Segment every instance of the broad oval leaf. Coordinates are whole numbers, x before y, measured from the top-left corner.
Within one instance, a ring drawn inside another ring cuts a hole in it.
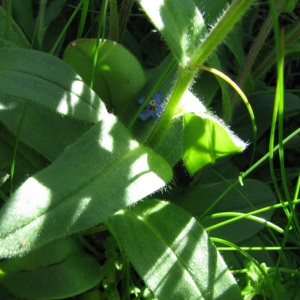
[[[120,114],[124,111],[133,97],[137,102],[136,96],[146,82],[144,72],[138,60],[125,48],[121,45],[115,42],[107,40],[85,39],[73,41],[65,50],[63,58],[85,81],[89,86],[93,81],[93,89],[101,98],[107,106],[107,108],[115,113]],[[97,59],[95,63],[95,56]]]
[[[186,212],[177,206],[164,201],[148,200],[139,203],[130,210],[121,210],[109,219],[114,231],[124,248],[126,253],[133,265],[149,287],[159,299],[242,299],[239,289],[226,265],[200,224]]]
[[[215,162],[216,159],[226,155],[243,151],[247,145],[236,136],[220,121],[211,115],[205,113],[197,115],[197,114],[190,113],[184,115],[183,151],[183,159],[189,173],[192,175],[207,164]]]
[[[74,233],[95,225],[103,221],[118,210],[136,202],[164,186],[172,177],[172,171],[168,164],[159,156],[150,149],[134,141],[125,127],[112,115],[108,115],[104,120],[96,124],[74,144],[68,148],[54,163],[42,171],[31,177],[20,186],[0,211],[0,257],[7,257],[20,255],[57,238]]]

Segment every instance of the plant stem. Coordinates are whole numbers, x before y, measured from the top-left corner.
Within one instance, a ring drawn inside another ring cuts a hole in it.
[[[174,116],[181,98],[186,89],[189,87],[191,79],[196,75],[197,69],[195,68],[190,70],[180,69],[179,76],[174,87],[166,109],[162,115],[156,126],[146,142],[147,146],[154,147],[158,144],[171,125]]]
[[[218,22],[213,28],[203,42],[195,52],[192,56],[190,62],[191,65],[198,64],[203,64],[204,62],[217,46],[224,38],[244,14],[251,5],[254,0],[235,0],[226,11]]]
[[[62,31],[56,41],[50,52],[50,54],[54,54],[61,41],[65,35],[67,30],[70,26],[70,25],[74,19],[76,15],[81,8],[83,1],[84,0],[81,0],[74,11],[71,16],[68,20]]]
[[[194,53],[191,58],[189,64],[192,65],[202,65],[208,57],[211,54],[232,28],[236,22],[240,19],[254,0],[235,0],[230,6],[202,43]],[[198,70],[197,68],[181,68],[180,70],[179,77],[176,83],[168,104],[165,111],[162,116],[157,125],[148,139],[147,144],[152,147],[159,143],[172,124],[174,116],[181,98],[184,93],[188,88],[190,84],[196,75]]]

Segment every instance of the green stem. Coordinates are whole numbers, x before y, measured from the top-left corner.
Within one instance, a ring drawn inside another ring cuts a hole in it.
[[[167,106],[165,110],[153,131],[146,142],[147,146],[154,147],[158,144],[164,135],[168,130],[173,120],[173,116],[175,115],[178,105],[183,94],[189,86],[191,80],[195,75],[198,69],[188,70],[181,69],[176,83],[173,90]]]
[[[99,20],[98,27],[96,42],[95,50],[93,60],[93,66],[91,80],[89,85],[92,90],[94,86],[95,75],[96,73],[96,68],[98,59],[98,55],[101,44],[102,43],[103,43],[105,37],[106,23],[106,16],[108,5],[108,0],[106,0],[102,2],[102,4],[100,18]]]
[[[203,64],[210,54],[214,51],[217,46],[224,38],[244,14],[251,5],[254,0],[235,0],[226,11],[218,22],[210,32],[206,38],[200,46],[195,52],[192,56],[190,62],[191,65],[198,64]]]
[[[249,215],[244,213],[236,212],[227,212],[225,213],[216,213],[210,216],[210,219],[223,218],[236,217],[240,217],[240,219],[247,219],[261,224],[268,227],[281,234],[284,234],[285,232],[283,229],[271,222],[266,220],[265,218],[261,218],[251,214]],[[224,221],[211,226],[205,228],[205,230],[209,232],[216,229],[229,224],[233,222],[231,218],[228,220]]]
[[[267,57],[261,62],[253,72],[253,78],[258,79],[262,77],[271,67],[276,61],[276,49],[274,50],[269,52]],[[291,31],[287,32],[287,34],[285,37],[285,46],[291,45],[293,43],[299,38],[300,32],[300,23],[298,23]],[[293,50],[286,49],[286,54],[289,54],[289,52],[293,52]]]
[[[253,171],[257,168],[266,160],[270,157],[270,152],[266,154],[248,169],[240,175],[239,179],[237,180],[233,183],[209,206],[197,219],[202,221],[202,220],[215,205],[233,188],[245,178]],[[283,145],[285,144],[292,139],[298,134],[300,134],[300,128],[296,130],[283,140]],[[279,149],[279,145],[278,145],[273,148],[273,153],[274,153]],[[281,206],[285,209],[287,207],[284,205]]]
[[[16,139],[14,148],[13,152],[13,156],[11,165],[10,176],[10,196],[12,195],[13,191],[14,178],[15,168],[16,157],[18,146],[18,144],[20,137],[21,130],[25,115],[29,105],[29,101],[26,101],[19,124],[16,135]]]
[[[271,280],[268,275],[258,262],[250,255],[240,247],[230,242],[223,239],[212,237],[210,237],[210,240],[214,243],[218,243],[223,244],[227,246],[235,249],[241,253],[243,255],[258,268],[261,273],[264,277],[265,281],[270,289],[272,293],[273,298],[271,299],[277,300],[278,298],[275,289]]]
[[[67,30],[70,26],[70,25],[74,19],[81,7],[84,0],[81,0],[72,14],[67,23],[64,27],[62,31],[56,41],[53,47],[50,52],[50,54],[54,54],[61,41],[65,35]]]
[[[232,28],[236,22],[240,19],[254,0],[235,0],[224,14],[220,20],[210,32],[203,42],[191,57],[189,64],[192,65],[202,65],[208,57],[216,48]],[[179,77],[176,83],[168,104],[165,111],[162,116],[157,125],[148,139],[147,144],[152,147],[159,143],[172,124],[174,116],[181,98],[185,91],[186,91],[196,75],[198,70],[197,68],[190,68],[186,69],[182,68],[179,73]]]

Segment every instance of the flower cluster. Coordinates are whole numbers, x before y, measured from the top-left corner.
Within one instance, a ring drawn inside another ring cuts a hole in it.
[[[160,92],[156,92],[152,98],[148,103],[144,110],[143,110],[139,116],[140,119],[144,121],[145,121],[150,117],[155,118],[153,119],[158,119],[163,111],[164,107],[162,106],[163,94]],[[146,97],[141,97],[138,102],[140,104],[142,104],[144,102],[145,98]]]

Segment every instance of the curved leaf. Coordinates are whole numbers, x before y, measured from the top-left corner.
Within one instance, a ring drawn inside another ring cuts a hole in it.
[[[172,172],[168,164],[150,149],[139,144],[133,140],[125,127],[112,115],[108,114],[105,120],[96,124],[74,144],[68,148],[52,165],[25,181],[4,206],[0,212],[0,257],[7,257],[23,254],[54,239],[91,227],[103,221],[118,210],[136,202],[164,186],[172,177]]]
[[[203,17],[192,0],[187,0],[183,1],[179,0],[154,0],[150,1],[144,0],[139,0],[139,2],[155,26],[160,32],[163,37],[166,41],[173,54],[179,61],[182,65],[186,65],[188,62],[190,57],[201,42],[201,39],[206,31]]]
[[[35,103],[55,112],[83,121],[96,122],[102,119],[107,113],[104,105],[99,98],[82,80],[69,66],[57,58],[51,55],[33,50],[4,48],[0,50],[0,110],[7,110],[13,109],[15,105],[11,99],[27,100],[31,103]]]
[[[140,203],[129,210],[121,210],[111,217],[110,221],[131,262],[149,287],[159,299],[241,299],[240,291],[226,265],[203,229],[196,220],[180,208],[164,201],[149,200]]]
[[[105,107],[99,98],[90,88],[85,85],[77,74],[67,65],[60,60],[50,55],[32,50],[12,49],[0,49],[0,76],[1,80],[0,93],[0,119],[7,129],[16,135],[18,127],[24,111],[24,107],[28,104],[22,125],[22,129],[20,135],[20,140],[41,154],[49,160],[53,161],[61,154],[64,149],[78,139],[83,133],[88,124],[86,123],[96,122],[106,116],[107,112]],[[70,118],[63,117],[65,115],[69,116]]]
[[[46,108],[34,103],[30,103],[27,109],[23,120],[20,135],[20,140],[52,162],[60,155],[61,155],[65,148],[74,143],[85,131],[86,126],[83,122],[63,116]],[[0,109],[0,120],[12,134],[16,135],[20,121],[24,112],[24,104],[18,100],[13,100],[9,103],[14,109]],[[36,156],[29,162],[34,163],[37,159]],[[15,139],[10,137],[13,146]],[[18,152],[22,150],[19,145]],[[7,133],[3,132],[6,139]],[[25,172],[28,174],[32,174],[32,172]],[[8,162],[10,163],[10,158]]]
[[[8,273],[2,278],[1,283],[14,295],[23,299],[61,299],[77,295],[88,290],[100,282],[101,278],[101,267],[93,257],[84,253],[80,253],[71,256],[62,262],[45,267],[27,271],[14,273]]]
[[[8,273],[31,270],[47,267],[47,266],[63,262],[67,258],[82,251],[82,245],[73,237],[65,237],[67,238],[58,239],[44,245],[36,249],[21,257],[16,257],[5,260],[0,262],[0,268],[2,272]]]
[[[92,81],[94,90],[106,104],[108,108],[118,114],[122,113],[126,108],[129,103],[143,87],[146,81],[143,69],[138,61],[128,50],[118,43],[107,40],[100,40],[97,45],[97,39],[83,39],[72,42],[65,51],[63,59],[84,79],[86,84],[90,85]],[[98,50],[96,66],[94,61],[95,53]]]

